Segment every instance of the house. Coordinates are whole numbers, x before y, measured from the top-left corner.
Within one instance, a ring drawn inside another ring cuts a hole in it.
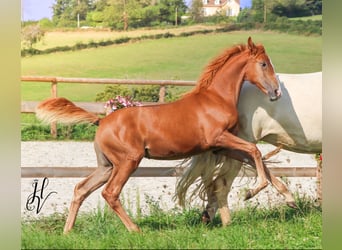
[[[240,11],[240,0],[202,0],[203,2],[203,12],[204,16],[210,16],[218,14],[229,16],[238,16],[238,15]]]

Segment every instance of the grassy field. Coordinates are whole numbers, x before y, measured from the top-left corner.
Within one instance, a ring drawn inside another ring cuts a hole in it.
[[[290,20],[302,20],[304,21],[311,20],[315,21],[313,20],[322,20],[322,15],[316,15],[312,16],[302,17],[290,18]]]
[[[118,218],[108,209],[80,215],[76,221],[75,227],[69,235],[62,235],[66,215],[56,214],[46,218],[28,223],[22,222],[22,249],[37,249],[41,248],[56,249],[141,249],[261,249],[322,249],[322,226],[321,208],[315,206],[310,202],[303,199],[297,202],[299,209],[295,210],[285,207],[281,207],[269,209],[258,209],[251,207],[234,212],[232,225],[222,228],[217,218],[209,225],[200,224],[200,210],[192,209],[180,212],[162,212],[157,206],[149,216],[140,217],[133,220],[142,228],[142,233],[129,233]]]
[[[80,42],[87,43],[91,41],[95,42],[108,40],[108,39],[112,40],[124,37],[129,37],[133,38],[136,37],[152,35],[161,34],[168,32],[173,34],[178,35],[183,32],[187,32],[200,30],[204,29],[209,30],[214,30],[220,26],[214,25],[195,25],[189,26],[168,27],[164,29],[151,29],[149,28],[126,31],[116,31],[96,30],[92,29],[88,30],[68,31],[54,31],[46,32],[43,39],[32,46],[37,49],[42,50],[59,46],[70,46]]]
[[[309,37],[275,33],[271,32],[262,32],[250,31],[248,32],[238,32],[202,35],[187,37],[153,40],[147,40],[140,42],[102,48],[60,53],[22,58],[22,75],[78,77],[117,78],[140,79],[171,79],[196,80],[207,63],[224,49],[238,43],[246,43],[248,36],[252,36],[254,42],[264,44],[278,72],[289,73],[302,73],[322,70],[321,62],[322,56],[321,48],[322,42],[322,37]],[[75,101],[94,101],[96,94],[103,90],[104,86],[98,85],[90,85],[60,84],[58,88],[59,96],[63,96]],[[45,83],[33,83],[23,82],[22,87],[22,100],[41,100],[50,96],[50,85]]]

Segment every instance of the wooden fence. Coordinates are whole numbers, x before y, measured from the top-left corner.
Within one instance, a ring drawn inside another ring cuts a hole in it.
[[[58,97],[58,91],[57,87],[58,83],[82,84],[110,84],[133,85],[159,85],[160,87],[159,98],[159,102],[164,102],[165,92],[165,85],[184,86],[192,86],[196,85],[196,81],[174,80],[147,80],[121,79],[99,78],[74,78],[58,77],[36,76],[22,76],[20,81],[29,82],[43,82],[51,84],[51,97]]]
[[[59,178],[76,178],[85,177],[92,173],[97,167],[21,167],[21,177],[24,178],[44,177]],[[184,167],[140,167],[131,175],[134,177],[174,177],[181,176],[184,170]],[[316,177],[317,167],[269,167],[270,171],[276,176],[297,177]],[[247,169],[240,172],[238,176],[255,177],[257,172],[249,169]]]
[[[121,79],[99,78],[72,78],[60,77],[38,76],[22,76],[20,81],[27,82],[34,82],[51,83],[51,97],[58,97],[58,83],[83,84],[110,84],[133,85],[160,85],[159,96],[159,102],[163,104],[164,100],[166,91],[166,85],[183,86],[193,86],[197,83],[195,81],[175,80],[143,80]],[[79,102],[75,102],[75,104],[91,112],[99,114],[104,114],[105,112],[103,103]],[[21,106],[21,113],[34,113],[38,102],[30,101],[22,101]],[[51,126],[51,135],[56,138],[57,134],[56,124],[54,122]]]
[[[186,86],[193,86],[197,83],[194,81],[172,80],[141,80],[119,79],[87,78],[74,78],[56,77],[34,76],[22,76],[20,81],[27,82],[42,82],[51,84],[51,97],[58,97],[58,92],[57,83],[84,84],[112,84],[135,85],[160,85],[159,98],[159,102],[164,102],[165,92],[165,85]],[[74,178],[85,177],[94,171],[95,167],[21,167],[21,177],[24,178],[48,177],[55,178]],[[276,176],[297,177],[317,177],[317,189],[318,199],[321,199],[321,165],[317,167],[296,167],[292,166],[288,167],[269,167],[270,171]],[[185,169],[178,167],[141,167],[131,176],[136,177],[173,177],[180,176]],[[91,112],[99,114],[105,114],[104,103],[74,102],[79,106]],[[21,106],[21,113],[34,113],[38,102],[32,101],[22,101]],[[238,176],[245,176],[250,177],[255,176],[255,172],[250,170],[244,173],[240,172]],[[51,124],[51,133],[54,137],[57,135],[56,124]]]

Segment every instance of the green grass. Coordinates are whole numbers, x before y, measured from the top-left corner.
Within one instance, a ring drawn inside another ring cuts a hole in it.
[[[312,21],[317,20],[322,20],[322,15],[316,15],[312,16],[300,17],[290,18],[290,20],[303,20],[301,21],[314,20]]]
[[[171,79],[196,80],[207,63],[224,49],[238,43],[245,43],[250,35],[256,43],[263,43],[275,66],[277,72],[290,73],[302,73],[322,70],[321,62],[322,58],[322,38],[291,35],[268,32],[249,31],[203,35],[155,40],[146,40],[141,42],[109,47],[70,52],[59,53],[22,58],[21,62],[23,75],[108,78],[151,79]],[[60,84],[58,88],[58,95],[69,98],[74,101],[94,101],[96,94],[104,89],[103,85],[94,85]],[[50,83],[43,83],[22,82],[22,100],[41,100],[50,96]]]
[[[91,249],[109,248],[122,249],[188,249],[192,248],[201,249],[230,249],[234,248],[245,249],[322,249],[321,239],[322,235],[322,222],[321,207],[315,207],[309,200],[298,201],[299,209],[295,210],[285,207],[278,207],[270,209],[265,209],[249,207],[232,213],[233,219],[232,224],[223,229],[217,217],[212,224],[204,225],[200,223],[200,209],[192,209],[179,212],[174,211],[164,212],[160,210],[154,210],[152,214],[133,219],[141,228],[143,233],[129,233],[118,218],[106,206],[104,211],[98,210],[92,213],[86,213],[78,216],[74,229],[67,235],[62,235],[66,215],[56,214],[43,219],[30,222],[22,222],[22,249],[36,248]]]

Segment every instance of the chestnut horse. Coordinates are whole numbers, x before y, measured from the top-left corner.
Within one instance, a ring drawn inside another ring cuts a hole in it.
[[[261,140],[290,151],[301,153],[314,154],[322,152],[322,72],[314,72],[316,73],[298,74],[278,74],[282,89],[282,98],[272,105],[254,86],[248,83],[244,84],[241,90],[238,106],[239,118],[239,129],[238,136],[248,141],[255,143]],[[189,166],[177,182],[176,191],[177,196],[181,205],[185,204],[186,196],[186,192],[193,183],[196,182],[196,188],[191,192],[190,198],[198,193],[203,200],[207,194],[208,199],[208,203],[202,217],[204,221],[212,220],[217,210],[219,210],[223,226],[228,225],[231,220],[227,197],[234,179],[238,174],[242,166],[241,162],[215,154],[211,152],[208,152],[195,156],[190,159]],[[301,93],[306,92],[305,96]],[[309,92],[305,91],[310,88]]]
[[[209,64],[203,73],[196,87],[190,92],[177,101],[171,103],[151,106],[131,107],[116,111],[101,119],[98,116],[76,106],[65,98],[54,98],[46,100],[38,105],[36,112],[38,118],[46,122],[60,122],[65,124],[86,123],[99,125],[95,138],[94,145],[97,157],[98,167],[93,173],[76,185],[64,230],[64,234],[72,229],[80,206],[87,196],[102,185],[107,183],[102,192],[103,197],[118,216],[129,231],[140,231],[139,227],[134,224],[123,208],[119,198],[122,189],[129,177],[137,168],[143,157],[155,159],[177,159],[184,158],[213,149],[224,149],[233,152],[232,156],[240,160],[247,159],[255,164],[259,180],[257,187],[249,192],[248,198],[252,197],[268,185],[268,179],[275,185],[280,185],[284,191],[288,193],[287,187],[272,176],[262,162],[261,154],[255,144],[243,140],[236,136],[238,120],[237,104],[242,84],[246,79],[254,84],[273,101],[278,99],[281,95],[280,85],[272,64],[262,45],[255,45],[249,36],[247,45],[238,45],[226,50]]]

